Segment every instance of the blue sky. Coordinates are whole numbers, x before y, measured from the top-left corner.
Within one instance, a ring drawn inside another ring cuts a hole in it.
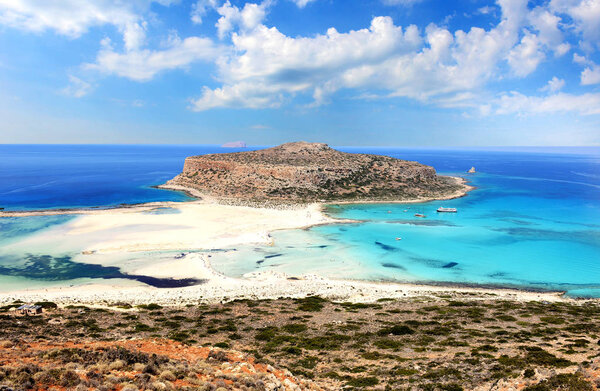
[[[0,143],[130,143],[217,144],[238,139],[261,146],[299,140],[326,142],[335,145],[441,146],[600,145],[600,0],[561,0],[539,1],[513,0],[269,0],[249,2],[230,0],[129,0],[0,0]]]

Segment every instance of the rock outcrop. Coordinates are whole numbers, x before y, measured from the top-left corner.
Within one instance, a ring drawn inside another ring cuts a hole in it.
[[[434,198],[445,198],[461,195],[465,190],[465,186],[455,178],[438,176],[434,168],[415,162],[377,155],[343,153],[321,143],[294,142],[258,151],[193,156],[186,159],[183,172],[167,183],[164,187],[175,186],[193,189],[208,196],[222,200],[292,202],[292,203],[321,201],[408,200]]]

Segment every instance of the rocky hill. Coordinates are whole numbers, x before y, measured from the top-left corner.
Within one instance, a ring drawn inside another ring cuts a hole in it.
[[[501,300],[495,296],[441,292],[437,295],[367,303],[335,302],[316,296],[293,299],[257,300],[238,300],[220,304],[204,304],[163,307],[154,303],[134,307],[125,302],[104,302],[90,308],[79,305],[58,306],[44,301],[45,312],[36,316],[20,316],[11,310],[23,304],[17,301],[0,307],[0,391],[43,390],[169,391],[175,390],[246,391],[335,391],[384,390],[595,391],[600,385],[600,358],[597,340],[600,333],[600,307],[595,300],[564,303]]]
[[[165,187],[182,187],[198,191],[202,194],[219,199],[252,201],[298,202],[360,200],[403,200],[449,198],[464,194],[466,187],[456,178],[437,176],[434,168],[416,162],[406,161],[379,155],[345,153],[331,148],[325,144],[317,143],[295,142],[257,151],[193,156],[186,159],[183,172],[167,183]]]

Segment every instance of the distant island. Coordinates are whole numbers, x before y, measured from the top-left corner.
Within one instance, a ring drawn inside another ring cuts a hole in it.
[[[457,178],[437,175],[434,168],[415,162],[377,155],[344,153],[331,148],[324,143],[293,142],[262,150],[188,157],[185,161],[183,172],[161,187],[187,189],[191,192],[220,200],[241,201],[269,201],[283,203],[303,203],[323,201],[419,201],[433,199],[446,199],[462,196],[470,189],[461,178]]]
[[[245,142],[241,141],[235,141],[233,142],[228,142],[221,145],[221,147],[226,148],[246,148],[247,146]]]

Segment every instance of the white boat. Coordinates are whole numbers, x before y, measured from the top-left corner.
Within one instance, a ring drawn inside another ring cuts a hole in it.
[[[457,211],[457,209],[455,208],[451,208],[441,207],[437,209],[437,212],[456,213]]]

